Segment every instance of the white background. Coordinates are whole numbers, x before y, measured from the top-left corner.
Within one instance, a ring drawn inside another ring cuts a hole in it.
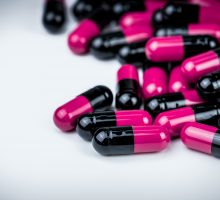
[[[41,26],[42,0],[0,0],[0,11],[0,124],[0,200],[69,200],[92,199],[96,200],[129,199],[155,200],[160,199],[197,200],[220,199],[220,160],[213,157],[189,150],[178,140],[172,142],[168,149],[160,153],[111,157],[104,157],[95,152],[90,143],[83,141],[76,133],[66,134],[59,131],[53,124],[52,117],[55,108],[71,99],[76,95],[98,84],[105,84],[115,91],[116,72],[119,66],[116,61],[106,62],[99,61],[91,56],[75,56],[69,50],[66,43],[67,33],[76,25],[70,16],[69,26],[66,34],[55,36],[48,34]],[[72,5],[72,0],[67,2]]]

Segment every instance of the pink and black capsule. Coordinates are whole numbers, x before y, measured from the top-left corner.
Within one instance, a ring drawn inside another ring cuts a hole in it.
[[[196,83],[201,77],[213,72],[220,70],[220,48],[216,48],[218,49],[208,51],[195,56],[189,58],[184,61],[181,66],[181,70],[182,74],[186,81],[187,81],[190,83]]]
[[[171,137],[179,137],[180,132],[182,128],[186,123],[191,122],[196,122],[213,126],[218,127],[220,128],[219,120],[220,118],[220,106],[219,104],[215,104],[205,103],[206,104],[201,104],[188,107],[181,108],[164,112],[160,113],[156,118],[154,122],[155,125],[166,127]]]
[[[157,28],[154,32],[154,36],[159,37],[169,36],[180,35],[184,36],[189,35],[210,35],[214,37],[219,41],[220,39],[220,26],[217,24],[188,24],[190,25],[182,26],[168,26]]]
[[[104,86],[97,86],[81,94],[72,100],[61,106],[61,107],[57,108],[54,114],[54,122],[57,127],[63,131],[70,131],[75,130],[77,119],[82,115],[88,113],[90,113],[97,109],[103,109],[108,107],[111,106],[113,100],[113,96],[111,90],[108,88]]]
[[[97,112],[89,114],[83,115],[79,118],[76,129],[80,136],[84,139],[88,141],[91,141],[94,135],[95,131],[99,129],[100,128],[107,127],[128,126],[144,126],[151,125],[152,123],[152,118],[148,112],[141,110],[130,110],[128,111],[111,111]]]
[[[220,98],[220,71],[217,72],[213,73],[212,73],[205,76],[200,79],[197,84],[197,90],[199,94],[203,99],[210,100],[219,100]]]
[[[219,13],[218,8],[210,5],[209,6],[205,5],[194,4],[181,2],[171,2],[166,4],[164,8],[157,11],[155,13],[152,20],[155,27],[162,26],[172,25],[173,26],[186,25],[192,23],[219,23],[220,21]]]
[[[139,109],[142,103],[141,86],[140,88],[139,80],[138,71],[136,67],[132,65],[130,65],[126,64],[128,65],[124,65],[118,70],[117,77],[117,85],[116,104],[116,108],[120,110],[130,110]]]
[[[166,111],[175,109],[187,106],[199,104],[204,102],[198,94],[196,90],[191,90],[187,91],[175,93],[172,93],[161,95],[147,99],[146,101],[145,99],[144,106],[145,110],[149,112],[150,113],[152,117],[156,117],[159,113]]]
[[[182,141],[188,148],[201,152],[212,155],[216,157],[220,158],[220,130],[215,127],[203,124],[195,123],[187,123],[183,128],[181,132],[181,137]]]
[[[146,42],[145,52],[148,59],[154,62],[174,62],[181,61],[185,58],[193,56],[197,54],[201,53],[217,48],[219,45],[217,39],[209,35],[196,35],[192,36],[180,36],[158,37],[154,37],[148,40],[147,44]]]
[[[158,126],[129,126],[125,127],[119,127],[101,128],[97,130],[93,138],[92,142],[93,146],[97,152],[105,156],[116,155],[134,154],[141,153],[148,153],[157,152],[161,151],[167,147],[170,141],[170,137],[165,128]]]
[[[58,33],[62,31],[63,31],[66,21],[66,9],[65,0],[45,0],[45,6],[43,16],[43,24],[44,26],[47,30],[48,31],[52,33]]]

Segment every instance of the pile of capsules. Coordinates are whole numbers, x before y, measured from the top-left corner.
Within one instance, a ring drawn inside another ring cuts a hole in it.
[[[79,55],[90,53],[99,59],[104,60],[116,58],[122,64],[117,73],[117,91],[115,99],[115,106],[117,111],[110,110],[113,100],[113,95],[110,89],[105,86],[97,86],[79,95],[75,98],[57,109],[54,114],[55,125],[60,129],[67,132],[76,130],[83,139],[91,141],[95,150],[104,155],[115,155],[154,152],[159,152],[167,147],[171,139],[179,137],[188,148],[220,157],[220,103],[218,103],[220,96],[220,16],[219,12],[220,4],[217,0],[199,0],[177,1],[155,0],[78,0],[71,9],[72,13],[80,24],[68,35],[68,45],[72,52]],[[64,0],[46,0],[43,21],[45,27],[49,32],[56,33],[60,32],[64,29],[66,22],[66,6]],[[143,84],[140,85],[138,70],[143,70]],[[144,110],[140,109],[144,103]]]

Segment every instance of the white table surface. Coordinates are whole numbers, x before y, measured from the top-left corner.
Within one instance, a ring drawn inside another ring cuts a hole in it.
[[[105,84],[115,91],[116,72],[119,66],[119,62],[113,61],[105,62],[99,61],[91,56],[75,56],[68,50],[66,42],[67,34],[76,24],[70,17],[69,26],[67,32],[58,36],[48,35],[41,25],[42,1],[38,0],[2,0],[0,6],[0,88],[1,93],[0,98],[0,196],[0,200],[82,200],[86,199],[103,200],[124,199],[157,200],[161,199],[166,200],[174,199],[179,200],[220,200],[220,160],[213,157],[189,150],[178,140],[173,141],[167,150],[160,153],[111,157],[103,157],[94,151],[90,143],[83,141],[76,133],[66,134],[59,131],[53,124],[52,117],[55,108],[69,100],[78,94],[93,86],[100,84]],[[73,0],[67,3],[72,4]]]

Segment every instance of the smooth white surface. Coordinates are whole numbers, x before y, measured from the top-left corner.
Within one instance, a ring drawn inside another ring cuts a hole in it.
[[[1,90],[0,119],[1,124],[0,137],[0,200],[71,200],[90,199],[99,200],[128,199],[155,200],[159,199],[200,200],[214,199],[219,200],[220,196],[219,184],[220,180],[220,160],[207,155],[191,151],[185,148],[179,140],[173,141],[169,148],[161,153],[125,156],[109,157],[102,157],[94,151],[90,143],[85,142],[76,134],[63,134],[53,125],[52,116],[55,108],[87,89],[98,84],[105,84],[115,91],[116,71],[120,65],[115,61],[107,62],[101,62],[90,56],[76,56],[71,54],[66,44],[67,33],[57,36],[47,34],[41,24],[42,1],[34,0],[9,0],[1,1],[0,10],[0,86]],[[76,23],[70,18],[68,32]],[[72,5],[72,0],[67,2]]]

